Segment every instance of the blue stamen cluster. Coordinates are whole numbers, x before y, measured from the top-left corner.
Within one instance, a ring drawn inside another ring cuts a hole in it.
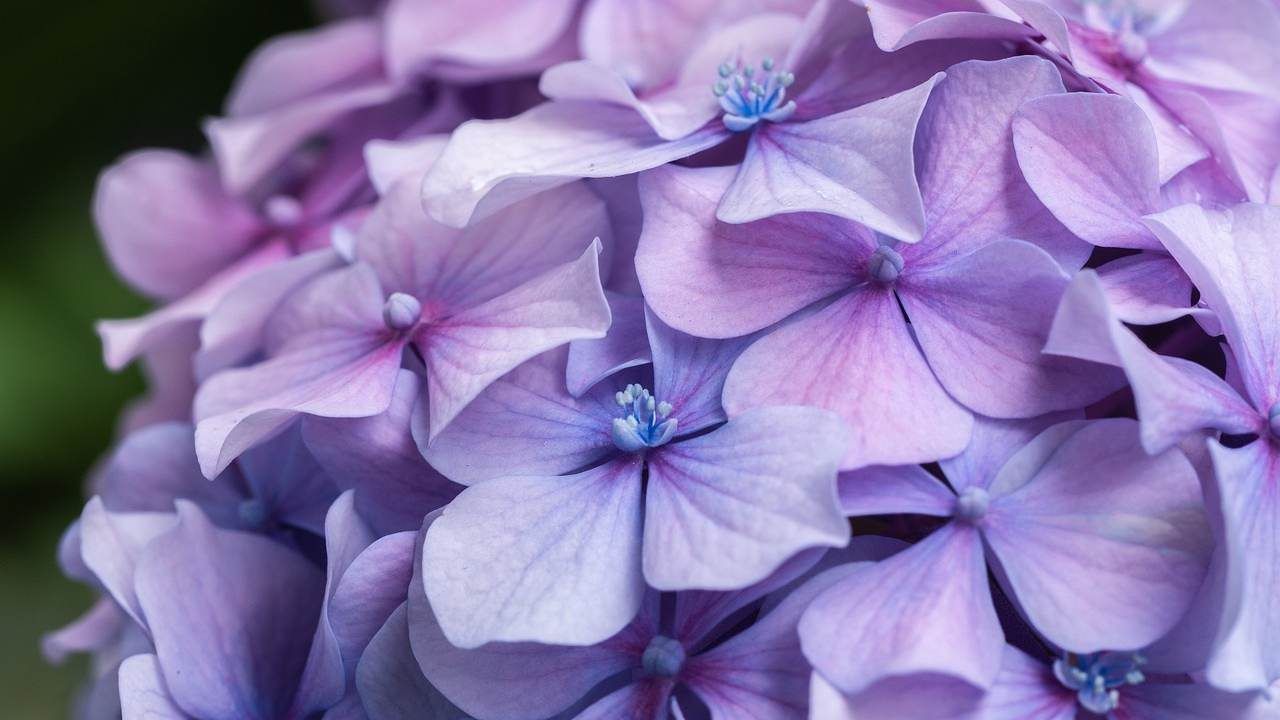
[[[616,402],[626,410],[624,417],[613,419],[612,436],[616,446],[625,452],[637,452],[645,449],[659,447],[674,438],[678,423],[676,419],[669,417],[673,409],[669,402],[657,402],[647,389],[638,384],[631,384],[615,395]]]
[[[796,110],[796,102],[786,99],[786,88],[793,84],[795,79],[792,73],[785,71],[774,72],[775,64],[771,58],[765,58],[761,63],[758,76],[755,67],[723,63],[718,70],[719,78],[713,86],[713,91],[725,113],[722,123],[731,131],[740,132],[750,129],[761,121],[780,122],[790,117]]]
[[[1064,686],[1077,692],[1078,703],[1088,711],[1098,714],[1105,714],[1117,708],[1120,700],[1118,688],[1142,683],[1146,678],[1139,668],[1146,662],[1142,655],[1132,653],[1101,652],[1103,653],[1079,654],[1067,653],[1053,664],[1054,674]]]
[[[652,638],[642,655],[642,668],[645,674],[651,677],[666,678],[672,678],[679,674],[687,657],[685,649],[679,641],[669,637],[659,635]]]

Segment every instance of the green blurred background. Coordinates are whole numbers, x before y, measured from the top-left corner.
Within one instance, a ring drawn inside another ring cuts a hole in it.
[[[133,316],[146,306],[111,276],[89,220],[89,202],[98,170],[126,151],[145,146],[170,146],[198,152],[203,146],[198,121],[217,112],[242,60],[260,41],[274,34],[308,26],[316,20],[304,0],[65,0],[53,3],[7,3],[4,57],[6,110],[0,115],[2,257],[0,265],[0,600],[0,694],[3,717],[20,720],[67,717],[72,692],[85,671],[84,659],[54,670],[38,654],[39,635],[74,618],[91,603],[90,592],[60,577],[53,556],[60,530],[79,513],[84,473],[111,444],[118,410],[143,389],[136,370],[113,376],[104,369],[92,323],[97,318]]]

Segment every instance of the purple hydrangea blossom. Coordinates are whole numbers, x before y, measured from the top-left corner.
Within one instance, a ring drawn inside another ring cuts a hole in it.
[[[1280,45],[1280,7],[1269,0],[1152,3],[1144,0],[394,0],[324,3],[327,25],[268,41],[248,59],[221,116],[206,123],[207,157],[156,149],[130,155],[102,175],[93,207],[112,266],[160,307],[142,318],[100,324],[108,366],[144,360],[152,394],[126,412],[119,443],[89,480],[90,499],[57,548],[63,572],[100,595],[86,615],[44,638],[50,661],[89,652],[94,668],[77,717],[344,720],[1254,720],[1280,716],[1267,692],[1280,676],[1275,602],[1280,442],[1280,209]]]
[[[652,371],[608,377],[574,399],[566,388],[566,371],[574,367],[573,353],[555,353],[532,361],[490,387],[426,448],[426,458],[448,476],[468,486],[427,532],[424,556],[426,590],[445,634],[460,647],[474,647],[493,640],[580,644],[600,641],[619,631],[640,609],[646,583],[662,590],[737,588],[761,580],[793,554],[808,547],[844,545],[849,532],[836,504],[835,477],[844,444],[836,416],[814,408],[774,407],[746,413],[726,423],[719,401],[725,373],[745,342],[701,340],[673,331],[651,316],[640,322],[619,322],[611,332],[648,329]]]
[[[953,67],[930,99],[916,144],[930,230],[918,244],[901,243],[850,222],[825,215],[793,213],[734,227],[715,220],[715,200],[732,176],[726,169],[659,169],[642,176],[642,198],[648,218],[635,263],[650,303],[669,324],[700,336],[731,337],[760,330],[792,316],[746,350],[727,377],[725,406],[730,415],[768,404],[811,404],[839,413],[854,432],[846,466],[927,462],[959,453],[966,446],[973,412],[1000,417],[1025,417],[1082,406],[1114,390],[1120,384],[1095,368],[1048,359],[1040,352],[1069,271],[1080,267],[1087,250],[1040,205],[1014,165],[1009,122],[1022,101],[1062,91],[1056,72],[1045,62],[1028,57],[989,63],[968,63]],[[989,98],[995,86],[1009,104],[996,107]],[[859,431],[873,421],[882,432]],[[1000,373],[975,370],[1000,367]]]
[[[881,48],[895,49],[936,38],[995,38],[1037,41],[1044,53],[1073,67],[1087,86],[1127,95],[1140,105],[1154,126],[1161,146],[1160,178],[1164,181],[1211,153],[1229,178],[1253,201],[1265,200],[1280,161],[1280,145],[1273,141],[1280,123],[1280,53],[1274,40],[1280,36],[1280,12],[1269,0],[1226,0],[1222,2],[1113,0],[876,0],[870,13]]]
[[[909,513],[947,518],[947,522],[911,548],[850,576],[815,600],[798,627],[807,657],[831,684],[848,694],[857,694],[884,678],[921,673],[949,675],[986,689],[999,673],[1002,635],[986,580],[989,568],[1023,615],[1054,645],[1079,653],[1141,649],[1166,634],[1188,609],[1205,576],[1211,546],[1196,475],[1177,449],[1149,457],[1139,444],[1137,423],[1122,419],[1065,422],[1048,427],[1045,418],[1029,422],[979,422],[966,452],[941,464],[950,487],[917,466],[877,466],[841,475],[841,496],[850,515]]]

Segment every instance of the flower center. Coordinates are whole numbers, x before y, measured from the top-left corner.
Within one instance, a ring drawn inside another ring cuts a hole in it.
[[[399,332],[407,331],[415,325],[421,316],[422,308],[420,301],[416,298],[405,293],[395,292],[386,299],[383,309],[383,316],[384,322],[389,329]]]
[[[245,527],[251,529],[260,529],[265,526],[270,516],[269,508],[262,500],[252,498],[241,501],[237,508],[237,515]]]
[[[1132,653],[1103,652],[1081,655],[1067,653],[1053,664],[1054,674],[1063,685],[1069,689],[1076,691],[1079,704],[1088,711],[1102,715],[1116,709],[1119,704],[1119,687],[1141,684],[1146,679],[1139,667],[1147,662],[1140,654]]]
[[[1166,2],[1158,9],[1130,0],[1086,0],[1083,8],[1085,24],[1099,35],[1087,41],[1094,49],[1112,57],[1114,63],[1135,67],[1144,61],[1148,52],[1148,38],[1161,32],[1175,22],[1185,10],[1187,2]]]
[[[988,491],[980,487],[972,486],[964,489],[956,499],[953,512],[956,518],[964,522],[975,523],[983,519],[988,511],[990,500]]]
[[[615,394],[616,401],[624,409],[625,415],[612,421],[612,437],[617,447],[625,452],[637,452],[647,448],[654,448],[669,442],[674,435],[678,424],[676,419],[669,417],[673,409],[669,402],[657,402],[648,390],[637,384],[632,384]]]
[[[771,58],[766,58],[761,62],[759,75],[753,66],[725,63],[718,68],[719,79],[713,84],[713,92],[719,99],[719,103],[724,112],[723,123],[730,131],[739,132],[750,129],[761,121],[780,122],[790,117],[796,110],[796,102],[786,99],[786,88],[793,84],[795,79],[792,73],[785,71],[774,72],[775,64]]]
[[[304,216],[304,211],[302,205],[296,198],[286,195],[274,195],[266,200],[263,206],[263,212],[273,225],[283,229],[295,226],[301,222]]]
[[[868,260],[867,269],[870,276],[877,281],[884,284],[892,284],[898,279],[904,267],[905,262],[901,254],[889,245],[879,245]]]
[[[1280,402],[1277,402],[1270,410],[1268,415],[1270,431],[1275,438],[1280,439]]]
[[[652,638],[642,655],[642,666],[645,674],[652,677],[671,678],[676,676],[682,668],[686,658],[686,651],[678,640],[659,635]]]

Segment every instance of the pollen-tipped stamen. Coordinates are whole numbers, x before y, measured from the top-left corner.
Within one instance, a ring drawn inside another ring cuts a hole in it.
[[[628,452],[636,452],[649,448],[658,447],[668,442],[674,437],[679,422],[671,416],[673,408],[669,402],[659,402],[640,384],[631,384],[615,394],[615,400],[626,412],[625,416],[612,420],[612,437],[617,447]]]
[[[735,132],[745,131],[757,125],[760,121],[780,122],[789,118],[796,111],[796,102],[786,99],[787,88],[795,82],[794,74],[786,71],[775,71],[775,62],[770,58],[766,58],[761,62],[758,76],[755,67],[725,63],[718,68],[719,79],[713,84],[712,89],[724,111],[723,122],[728,129]]]

